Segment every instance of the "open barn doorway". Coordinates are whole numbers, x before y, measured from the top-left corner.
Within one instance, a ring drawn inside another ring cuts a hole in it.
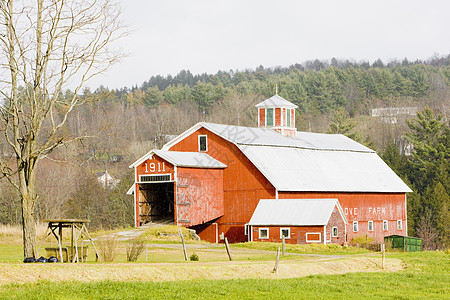
[[[143,183],[139,184],[140,202],[140,225],[148,223],[155,223],[174,224],[174,182],[163,182],[161,183]]]

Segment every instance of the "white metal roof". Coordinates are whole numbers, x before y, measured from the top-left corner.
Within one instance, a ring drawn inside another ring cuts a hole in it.
[[[256,145],[290,147],[303,148],[307,149],[328,150],[357,151],[366,152],[374,152],[374,151],[341,134],[330,134],[303,132],[297,132],[297,137],[288,137],[268,128],[261,128],[238,126],[209,123],[199,123],[205,128],[235,144]]]
[[[207,123],[202,122],[195,125],[164,146],[162,150],[168,150],[174,145],[202,127],[235,144],[271,183],[278,191],[312,191],[335,192],[383,192],[400,193],[411,192],[410,188],[388,167],[374,151],[343,135],[303,132],[297,132],[297,137],[287,137],[271,129]]]
[[[337,199],[262,199],[259,202],[248,224],[254,226],[258,225],[263,226],[273,225],[286,226],[320,226],[327,225],[334,208],[337,207],[345,223],[348,223],[342,211],[342,209]]]
[[[156,155],[164,159],[170,163],[175,166],[184,167],[212,168],[226,168],[227,166],[205,153],[193,152],[166,151],[162,150],[152,150],[131,165],[130,164],[130,168],[136,167],[149,158],[153,155]]]
[[[389,192],[394,193],[411,192],[409,188],[384,162],[376,153],[366,152],[314,150],[284,147],[254,146],[248,145],[237,145],[241,150],[272,184],[279,191],[310,191],[333,192]]]
[[[293,108],[297,108],[298,106],[290,102],[283,98],[278,95],[274,95],[268,99],[256,105],[255,106],[259,108],[268,107],[278,107]]]

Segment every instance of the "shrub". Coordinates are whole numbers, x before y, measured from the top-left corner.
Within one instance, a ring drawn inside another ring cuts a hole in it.
[[[135,262],[141,254],[143,251],[145,247],[145,242],[142,238],[136,237],[137,238],[129,239],[127,244],[126,247],[127,261],[130,261]]]
[[[354,238],[350,241],[350,245],[355,246],[359,246],[359,247],[367,249],[371,251],[380,251],[380,246],[379,244],[374,242],[373,238],[371,238],[365,235],[362,235]]]
[[[199,259],[198,255],[194,252],[190,257],[190,261],[199,261]]]
[[[118,251],[118,247],[117,236],[108,236],[97,240],[96,242],[98,246],[99,251],[99,255],[101,256],[102,261],[106,262],[110,262],[114,261],[117,255]]]

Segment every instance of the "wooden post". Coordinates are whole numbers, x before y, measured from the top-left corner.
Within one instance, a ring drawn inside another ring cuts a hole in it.
[[[58,236],[58,244],[60,255],[60,261],[61,263],[65,262],[63,260],[63,254],[62,249],[61,238],[62,237]]]
[[[71,251],[72,259],[72,263],[74,263],[74,225],[72,222],[71,227]],[[70,259],[68,256],[68,261],[70,261]]]
[[[227,237],[224,238],[224,239],[227,252],[228,256],[230,261],[232,261],[232,258],[228,242]]]
[[[179,229],[179,234],[181,238],[183,249],[185,260],[188,261],[188,259],[185,243],[184,238],[180,228]]]
[[[283,234],[282,239],[282,255],[284,256],[286,253],[285,241],[285,237]]]
[[[146,245],[146,263],[148,260],[148,248]]]
[[[383,243],[379,246],[381,246],[382,258],[382,269],[386,268],[385,267],[385,244]]]
[[[96,261],[98,261],[102,262],[98,252],[96,248],[93,240],[89,234],[87,229],[84,223],[83,222],[81,230],[84,230],[84,233],[91,243],[93,247],[96,254]]]
[[[40,243],[40,245],[37,251],[37,256],[39,256],[39,253],[41,248],[45,241],[45,238],[51,234],[51,228],[50,230],[49,226],[47,226],[46,232],[42,239]]]
[[[280,247],[278,247],[277,251],[276,262],[275,260],[275,265],[272,272],[275,273],[279,274],[278,273],[278,268],[280,253]]]

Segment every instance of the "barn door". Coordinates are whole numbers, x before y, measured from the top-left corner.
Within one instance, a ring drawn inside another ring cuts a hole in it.
[[[191,221],[190,218],[190,206],[191,204],[189,200],[189,197],[187,197],[189,186],[188,184],[178,184],[177,187],[177,200],[176,205],[177,209],[176,214],[176,219],[177,225],[188,226]]]

